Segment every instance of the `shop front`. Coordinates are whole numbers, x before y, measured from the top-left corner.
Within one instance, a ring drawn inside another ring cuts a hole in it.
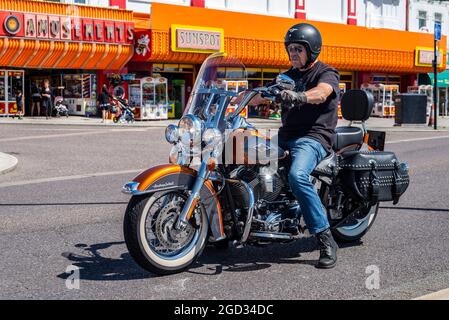
[[[184,108],[196,74],[205,58],[213,52],[224,51],[230,56],[237,58],[247,67],[248,88],[260,86],[274,79],[276,75],[290,67],[283,41],[286,30],[302,20],[206,9],[153,3],[151,13],[147,18],[151,27],[136,34],[136,51],[128,67],[137,66],[138,71],[145,64],[148,74],[155,77],[161,76],[168,79],[168,100],[174,103],[178,112],[174,113],[179,116],[179,107]],[[323,44],[320,60],[333,66],[340,71],[340,88],[342,92],[354,88],[359,88],[364,84],[383,86],[398,86],[397,92],[406,92],[408,86],[413,85],[417,74],[431,72],[431,66],[417,63],[416,59],[421,53],[419,48],[433,46],[433,37],[428,34],[362,27],[322,22],[308,21],[318,27],[322,34]],[[272,106],[252,106],[248,111],[248,116],[267,117],[272,116],[274,111]],[[223,81],[233,81],[232,70],[227,70],[223,77]],[[442,46],[441,51],[446,52],[446,48]],[[444,36],[441,43],[446,44]]]
[[[131,11],[83,6],[76,7],[64,4],[26,0],[8,1],[0,0],[0,116],[9,116],[16,113],[15,96],[18,90],[23,91],[25,98],[25,114],[30,116],[31,96],[31,89],[34,85],[41,88],[45,79],[49,80],[55,96],[62,96],[69,107],[70,113],[74,115],[90,115],[96,113],[96,98],[102,74],[111,70],[121,70],[133,56],[134,34],[134,23]]]

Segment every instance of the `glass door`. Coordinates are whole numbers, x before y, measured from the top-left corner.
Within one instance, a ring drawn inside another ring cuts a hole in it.
[[[4,70],[0,70],[0,116],[8,114],[7,113],[7,101],[6,92],[7,88],[6,77],[6,71]]]
[[[17,113],[16,94],[17,94],[19,90],[23,95],[24,93],[24,72],[22,71],[8,71],[8,88],[7,86],[8,94],[8,114],[13,114]]]

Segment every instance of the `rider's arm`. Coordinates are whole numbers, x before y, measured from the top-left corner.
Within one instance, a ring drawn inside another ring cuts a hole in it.
[[[327,84],[328,83],[321,82],[315,87],[305,92],[305,94],[307,98],[307,103],[312,104],[320,104],[325,102],[328,97],[332,94],[334,90],[331,85]]]

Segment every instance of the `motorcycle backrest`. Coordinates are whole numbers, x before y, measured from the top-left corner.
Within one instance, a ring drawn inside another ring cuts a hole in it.
[[[341,102],[341,110],[343,118],[350,121],[366,121],[370,117],[374,104],[374,98],[371,92],[359,89],[352,89],[345,92],[342,97]]]

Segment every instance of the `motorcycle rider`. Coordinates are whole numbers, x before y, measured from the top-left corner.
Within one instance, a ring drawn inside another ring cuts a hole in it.
[[[316,268],[331,268],[335,266],[337,259],[337,245],[332,236],[327,216],[316,190],[310,180],[310,174],[314,169],[332,150],[332,143],[338,118],[337,114],[339,85],[339,74],[337,70],[317,60],[322,46],[322,39],[319,30],[311,24],[301,23],[293,26],[286,33],[284,42],[292,67],[285,74],[294,80],[296,85],[294,90],[283,90],[277,98],[282,107],[282,126],[279,131],[279,145],[290,152],[292,159],[291,168],[289,172],[289,183],[293,193],[300,203],[302,215],[310,233],[316,236],[320,249],[320,256]]]

